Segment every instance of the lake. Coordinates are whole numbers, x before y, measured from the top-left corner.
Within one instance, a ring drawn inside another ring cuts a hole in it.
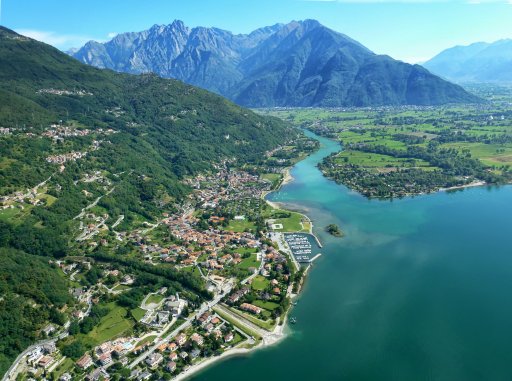
[[[511,380],[512,373],[512,187],[467,189],[453,193],[445,192],[392,201],[369,200],[323,177],[315,165],[324,157],[340,148],[336,142],[307,133],[321,141],[321,149],[295,166],[291,172],[295,180],[270,196],[270,200],[287,203],[291,207],[305,212],[314,221],[316,233],[324,244],[323,253],[309,273],[304,289],[292,313],[297,319],[297,324],[290,327],[290,335],[277,345],[256,351],[247,356],[232,358],[217,364],[195,376],[194,380],[376,380]],[[347,236],[341,239],[330,236],[323,228],[330,223],[337,223]]]

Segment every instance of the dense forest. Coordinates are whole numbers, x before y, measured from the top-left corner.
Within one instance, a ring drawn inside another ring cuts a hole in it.
[[[58,274],[58,270],[50,265],[47,259],[26,254],[15,249],[0,248],[0,375],[5,372],[14,358],[38,337],[37,331],[49,320],[61,325],[66,318],[58,310],[71,301],[66,281]]]

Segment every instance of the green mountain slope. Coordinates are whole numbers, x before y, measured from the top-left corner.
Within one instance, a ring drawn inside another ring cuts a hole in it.
[[[54,48],[19,35],[5,28],[0,28],[0,350],[0,376],[20,351],[41,336],[38,330],[49,320],[58,320],[62,318],[56,311],[68,296],[67,283],[47,261],[34,256],[54,257],[81,256],[95,249],[89,243],[77,240],[82,222],[74,218],[86,207],[88,212],[119,222],[117,229],[126,233],[162,219],[162,212],[174,212],[186,199],[190,189],[182,180],[201,171],[214,171],[218,162],[229,161],[233,166],[260,162],[266,152],[298,136],[296,131],[277,119],[261,117],[218,96],[174,80],[163,79],[153,75],[138,75],[121,74],[84,65]],[[141,275],[142,279],[156,279],[178,290],[185,289],[202,297],[207,296],[203,281],[197,274],[176,272],[172,269],[156,274]],[[108,227],[102,233],[114,235]],[[34,301],[39,307],[36,313],[33,307]]]

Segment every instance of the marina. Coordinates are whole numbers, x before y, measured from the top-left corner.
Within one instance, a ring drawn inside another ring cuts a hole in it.
[[[319,247],[316,240],[312,235],[304,233],[284,233],[284,238],[292,253],[295,259],[299,263],[311,263],[321,254],[313,252],[314,247]]]

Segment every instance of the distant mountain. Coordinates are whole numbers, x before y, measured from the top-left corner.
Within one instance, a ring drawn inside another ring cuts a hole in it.
[[[502,40],[492,43],[479,42],[466,46],[457,46],[445,50],[430,60],[426,62],[423,66],[434,73],[450,80],[462,83],[467,82],[512,82],[512,40]]]
[[[178,20],[167,26],[154,26],[148,30],[137,33],[124,33],[105,43],[89,42],[72,56],[80,61],[97,67],[132,73],[154,72],[163,77],[175,78],[225,96],[243,106],[256,107],[291,106],[354,106],[415,104],[426,105],[480,101],[461,88],[437,77],[418,65],[410,65],[383,55],[377,55],[353,39],[329,29],[313,19],[261,28],[247,35],[236,35],[220,29],[199,27],[191,29]]]

